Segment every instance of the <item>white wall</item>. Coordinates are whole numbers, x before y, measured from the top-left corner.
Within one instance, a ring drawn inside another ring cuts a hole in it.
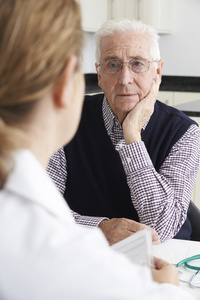
[[[85,45],[83,53],[83,69],[84,73],[96,73],[95,64],[95,45],[94,34],[92,33],[86,32],[85,35]]]
[[[160,46],[161,54],[164,60],[164,64],[163,75],[191,76],[200,76],[200,0],[174,0],[174,29],[173,34],[169,35],[164,35],[160,37]]]
[[[174,0],[174,27],[173,34],[165,35],[160,35],[160,45],[161,55],[164,61],[163,75],[184,76],[200,76],[200,0]],[[95,52],[94,33],[86,33],[86,40],[85,47],[83,53],[83,67],[84,73],[95,73],[96,71],[94,66],[95,60]]]

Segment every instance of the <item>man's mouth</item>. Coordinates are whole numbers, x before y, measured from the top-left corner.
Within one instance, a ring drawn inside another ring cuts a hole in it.
[[[118,94],[118,96],[123,97],[132,97],[138,95],[136,94]]]

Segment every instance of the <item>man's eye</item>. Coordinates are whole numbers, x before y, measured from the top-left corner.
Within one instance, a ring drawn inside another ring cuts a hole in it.
[[[132,63],[131,61],[131,66],[140,67],[144,65],[143,62],[139,61],[133,61]]]
[[[117,68],[119,64],[114,62],[110,62],[109,64],[108,62],[108,68],[113,69]]]

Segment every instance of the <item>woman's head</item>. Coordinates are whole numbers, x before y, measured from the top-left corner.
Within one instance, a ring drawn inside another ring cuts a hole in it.
[[[9,135],[8,133],[10,126],[17,124],[31,112],[35,104],[53,89],[54,85],[61,79],[70,58],[73,55],[77,56],[79,62],[81,54],[83,41],[83,33],[81,27],[81,19],[80,10],[78,4],[73,0],[0,0],[0,141],[4,140],[8,150],[17,147],[17,141],[12,127]],[[6,152],[1,142],[0,151],[0,156]],[[77,63],[77,70],[80,66]]]
[[[74,54],[80,57],[82,45],[82,33],[80,25],[80,13],[76,2],[72,0],[25,0],[0,0],[0,116],[2,116],[1,111],[5,109],[9,111],[13,105],[16,119],[17,117],[16,112],[20,111],[23,115],[23,104],[38,100],[44,96],[52,87],[56,80],[58,80],[64,70],[70,55]],[[6,123],[13,122],[8,119]]]

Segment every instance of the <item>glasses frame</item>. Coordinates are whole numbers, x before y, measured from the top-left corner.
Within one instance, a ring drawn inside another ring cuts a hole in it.
[[[132,58],[132,59],[126,62],[120,62],[121,67],[119,71],[117,73],[113,74],[109,74],[104,72],[102,68],[102,72],[106,75],[113,76],[118,75],[121,71],[124,64],[127,64],[127,66],[130,72],[134,74],[139,74],[146,73],[150,68],[150,64],[152,63],[156,63],[159,61],[157,60],[149,61],[148,59],[142,58],[136,58],[134,59],[146,61],[148,62],[148,69],[146,71],[140,72],[135,72],[131,69],[129,63],[130,65],[130,62],[135,58]],[[97,64],[97,66],[98,68],[102,66],[103,64],[103,63],[101,64]],[[113,61],[118,60],[116,59],[114,60],[113,58]]]

